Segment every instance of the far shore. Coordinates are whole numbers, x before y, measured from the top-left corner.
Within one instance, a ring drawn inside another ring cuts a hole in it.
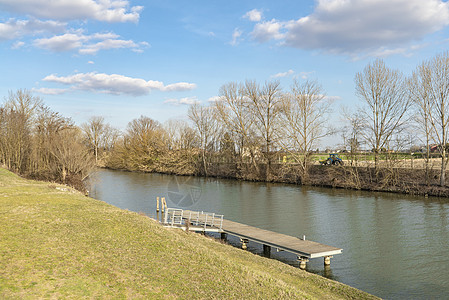
[[[211,164],[207,177],[224,178],[237,180],[263,182],[271,182],[323,187],[382,192],[405,194],[418,196],[449,197],[449,189],[447,186],[443,187],[438,184],[440,173],[440,159],[432,159],[429,165],[429,183],[425,183],[425,175],[426,171],[424,159],[414,159],[413,161],[409,160],[403,160],[399,161],[392,167],[387,168],[386,163],[380,162],[378,170],[379,178],[376,179],[375,170],[373,161],[358,161],[351,166],[349,161],[344,161],[344,166],[326,166],[321,165],[317,162],[310,166],[309,179],[305,182],[301,182],[300,178],[294,174],[295,168],[295,164],[286,164],[278,163],[272,165],[273,175],[271,180],[267,181],[263,176],[251,174],[251,176],[243,176],[235,172],[235,167],[229,167],[230,164],[224,163]],[[187,172],[169,168],[165,169],[140,170],[118,169],[105,166],[101,166],[102,168],[134,172],[156,173],[183,176],[196,176],[205,177],[203,173]]]

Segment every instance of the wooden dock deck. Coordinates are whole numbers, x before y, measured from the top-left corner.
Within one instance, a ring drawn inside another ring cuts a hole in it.
[[[324,257],[324,265],[330,265],[330,259],[334,255],[342,253],[342,249],[312,241],[307,240],[271,231],[240,223],[224,219],[224,216],[213,213],[200,212],[187,210],[167,208],[165,213],[163,222],[164,226],[177,227],[186,230],[206,232],[219,232],[224,240],[226,234],[230,234],[239,237],[242,243],[242,248],[246,249],[248,242],[253,241],[263,245],[264,253],[269,255],[272,247],[278,250],[287,251],[297,255],[300,262],[300,267],[304,269],[309,259],[315,258]]]
[[[268,246],[296,254],[301,257],[312,258],[331,256],[342,253],[342,249],[307,240],[303,240],[296,237],[291,236],[243,224],[227,220],[223,220],[223,224],[222,228],[223,232],[237,236],[241,238],[250,240]]]

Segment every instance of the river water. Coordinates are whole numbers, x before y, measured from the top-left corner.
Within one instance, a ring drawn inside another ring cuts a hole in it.
[[[242,182],[233,180],[124,172],[120,171],[100,170],[91,179],[90,196],[124,209],[155,215],[157,196],[166,197],[168,206],[224,214],[226,219],[298,237],[305,235],[306,239],[341,248],[344,252],[332,258],[330,268],[323,267],[323,258],[311,259],[306,270],[344,283],[380,297],[390,299],[449,299],[449,198],[429,198],[383,193],[352,191],[281,184]],[[298,262],[293,254],[273,250],[272,257],[298,267]],[[251,242],[248,250],[262,254],[262,246]],[[238,245],[238,240],[230,238],[230,244]]]

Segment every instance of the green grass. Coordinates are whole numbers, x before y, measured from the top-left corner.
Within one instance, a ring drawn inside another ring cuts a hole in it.
[[[68,298],[120,298],[171,298],[281,299],[305,298],[310,299],[368,299],[374,297],[361,291],[301,270],[274,260],[266,259],[221,243],[203,236],[174,229],[165,229],[144,215],[122,210],[102,202],[86,197],[75,191],[53,184],[24,180],[0,167],[0,299]]]

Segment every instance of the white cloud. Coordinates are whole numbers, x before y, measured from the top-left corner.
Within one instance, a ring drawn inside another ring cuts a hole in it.
[[[238,45],[240,38],[243,32],[237,28],[235,28],[232,35],[232,41],[229,43],[233,46],[234,46]]]
[[[36,39],[33,44],[38,47],[56,52],[60,52],[77,50],[79,54],[88,55],[96,54],[98,51],[103,50],[125,48],[129,48],[138,51],[143,51],[142,49],[149,46],[147,42],[137,43],[131,40],[118,39],[121,37],[113,33],[99,33],[91,35],[85,35],[81,29],[73,32],[67,33],[49,38]]]
[[[37,93],[49,95],[57,95],[62,94],[68,91],[66,90],[68,89],[64,89],[48,88],[38,88],[40,89],[33,88],[32,91]]]
[[[168,91],[166,92],[175,91],[185,91],[192,90],[196,88],[196,84],[184,82],[181,82],[173,84],[166,85],[168,86],[163,87],[162,91]]]
[[[88,61],[88,64],[95,64],[95,62],[93,61]]]
[[[79,53],[82,54],[95,54],[99,51],[102,50],[115,49],[124,48],[139,49],[140,46],[133,41],[131,40],[110,39],[106,39],[106,40],[101,41],[94,44],[90,44],[83,47],[83,48],[79,49]]]
[[[243,17],[244,18],[248,19],[253,22],[257,22],[261,21],[262,17],[262,11],[261,11],[257,9],[253,9],[253,10],[247,12]]]
[[[129,1],[125,0],[54,0],[50,1],[46,0],[0,0],[0,11],[6,11],[26,14],[34,17],[57,20],[81,20],[92,19],[100,21],[113,22],[138,22],[143,6],[136,6],[130,7]]]
[[[62,77],[53,74],[45,77],[42,81],[53,82],[71,86],[72,89],[119,95],[122,94],[126,94],[136,96],[147,95],[151,90],[168,91],[180,91],[191,90],[197,87],[195,84],[182,82],[172,84],[165,86],[163,82],[150,80],[149,81],[139,78],[134,78],[116,74],[109,74],[90,72],[92,73],[78,73],[70,76]]]
[[[384,47],[380,47],[370,52],[368,52],[363,55],[352,55],[352,59],[355,61],[367,58],[368,57],[386,57],[392,55],[401,55],[406,57],[411,56],[413,52],[422,48],[423,48],[428,45],[426,44],[422,44],[418,45],[413,45],[409,47],[390,48]]]
[[[392,53],[401,53],[398,49],[414,41],[418,41],[427,35],[443,28],[449,24],[449,3],[441,0],[379,0],[375,1],[369,0],[317,0],[317,5],[313,13],[309,15],[296,20],[282,21],[272,20],[268,22],[262,22],[255,25],[252,35],[258,42],[266,42],[272,40],[282,40],[282,45],[304,49],[318,49],[341,54],[351,54],[359,52],[369,52],[374,53],[382,49],[384,54]]]
[[[15,50],[18,49],[22,48],[25,44],[25,43],[21,41],[18,41],[14,43],[11,47],[11,48]]]
[[[164,103],[171,104],[176,106],[183,105],[191,105],[196,103],[200,103],[197,98],[197,97],[193,96],[195,97],[186,97],[179,99],[171,98],[164,101]]]
[[[298,75],[298,77],[302,79],[306,79],[310,77],[308,76],[316,72],[313,71],[311,72],[300,72]]]
[[[210,97],[207,101],[210,103],[217,102],[217,101],[221,101],[222,97],[218,96],[212,96],[214,97]]]
[[[337,101],[341,101],[339,100],[343,99],[339,96],[324,96],[324,100],[325,99],[330,102],[332,103]]]
[[[279,78],[286,77],[290,76],[294,74],[294,71],[292,70],[288,70],[287,72],[283,72],[279,73],[276,74],[271,76],[273,78]]]
[[[79,33],[66,33],[66,34],[50,37],[52,38],[43,38],[34,40],[34,45],[40,48],[42,48],[56,52],[60,52],[69,51],[76,49],[82,48],[84,42],[88,40],[85,36]]]
[[[45,33],[59,33],[64,31],[67,23],[63,23],[54,21],[27,20],[22,20],[10,19],[4,23],[0,23],[0,40],[10,40],[14,39],[19,38],[26,35],[33,35]]]
[[[282,72],[272,75],[271,78],[279,78],[288,77],[293,75],[296,73],[291,69],[286,72]],[[310,77],[308,76],[316,72],[313,71],[309,72],[300,72],[295,75],[294,78],[297,78],[306,79]]]
[[[283,23],[276,21],[278,20],[273,19],[270,21],[268,21],[256,24],[252,33],[251,34],[255,40],[259,41],[260,42],[266,42],[272,39],[279,40],[284,38],[285,34],[281,33],[281,29],[283,29]]]

